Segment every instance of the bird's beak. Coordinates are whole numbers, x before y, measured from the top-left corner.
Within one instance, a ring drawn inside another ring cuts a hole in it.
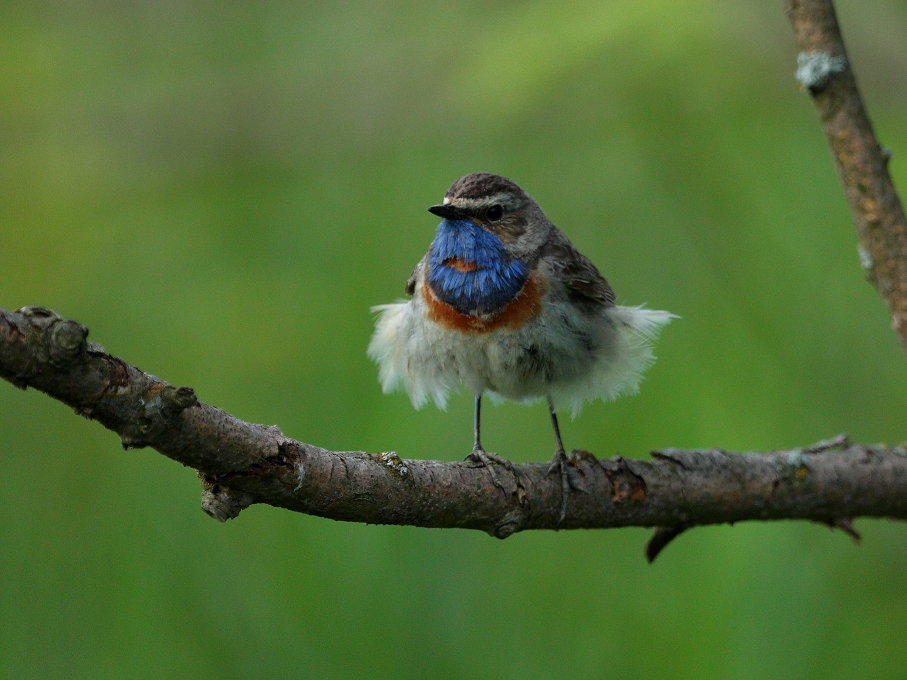
[[[455,220],[464,218],[464,215],[460,209],[449,204],[440,204],[431,206],[428,209],[429,212],[445,219]]]

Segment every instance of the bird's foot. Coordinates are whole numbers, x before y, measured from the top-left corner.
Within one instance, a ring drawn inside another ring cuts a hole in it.
[[[567,467],[569,463],[568,457],[562,448],[558,448],[551,460],[548,470],[548,474],[558,474],[561,482],[561,502],[557,525],[561,525],[566,515],[568,496],[573,485],[570,479]]]
[[[484,467],[488,470],[494,484],[498,488],[503,491],[507,491],[499,479],[495,470],[495,465],[501,465],[510,472],[514,472],[514,467],[512,462],[495,453],[490,453],[479,447],[477,447],[464,459],[473,463],[475,467]]]

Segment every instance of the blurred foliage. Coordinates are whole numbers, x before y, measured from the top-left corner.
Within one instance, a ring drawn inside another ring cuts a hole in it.
[[[669,309],[684,317],[665,331],[657,362],[638,397],[592,406],[564,426],[567,443],[599,454],[639,456],[663,446],[759,449],[804,445],[844,430],[863,442],[904,438],[907,365],[888,324],[885,308],[859,269],[852,226],[812,104],[793,81],[795,50],[780,2],[372,3],[163,2],[4,2],[0,48],[0,307],[42,304],[87,324],[108,350],[248,420],[278,424],[288,435],[334,449],[397,450],[405,457],[462,458],[470,444],[470,398],[456,398],[448,411],[413,411],[404,395],[382,396],[364,350],[372,327],[368,306],[394,299],[431,238],[436,221],[425,211],[457,176],[480,169],[508,174],[524,186],[606,274],[623,301]],[[862,520],[863,548],[820,526],[786,523],[698,529],[676,541],[652,567],[642,561],[643,530],[521,534],[501,543],[478,533],[348,525],[257,506],[224,527],[199,512],[196,476],[151,451],[120,451],[117,437],[41,395],[0,384],[0,628],[0,676],[14,678],[383,677],[902,678],[907,664],[907,542],[903,524]],[[907,6],[897,0],[840,3],[841,24],[880,139],[894,149],[893,172],[903,189]],[[503,405],[486,411],[485,445],[517,460],[546,460],[552,449],[544,408]]]

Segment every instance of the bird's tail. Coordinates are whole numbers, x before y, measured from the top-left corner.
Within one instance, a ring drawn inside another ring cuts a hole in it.
[[[623,395],[636,393],[645,371],[654,361],[653,345],[664,326],[678,316],[666,311],[648,309],[642,306],[615,306],[606,311],[614,327],[607,341],[607,346],[591,369],[577,381],[552,395],[556,404],[568,407],[575,416],[586,401],[597,399],[608,401]]]

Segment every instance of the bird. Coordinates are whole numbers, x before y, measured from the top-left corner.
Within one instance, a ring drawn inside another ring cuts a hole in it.
[[[475,172],[456,179],[440,202],[427,210],[441,219],[428,251],[416,265],[404,288],[409,298],[371,307],[377,321],[366,353],[379,366],[379,380],[385,394],[403,387],[416,409],[431,401],[444,410],[450,393],[463,384],[473,393],[473,447],[467,459],[477,466],[487,467],[497,488],[504,489],[492,467],[499,464],[513,471],[510,460],[485,450],[481,438],[481,405],[484,394],[496,401],[547,402],[556,448],[547,471],[560,474],[562,495],[560,521],[565,516],[570,488],[566,454],[556,413],[568,408],[575,417],[587,400],[607,400],[636,392],[645,370],[654,362],[652,346],[662,328],[677,316],[666,311],[617,304],[614,291],[592,262],[549,220],[536,201],[510,178],[487,172]]]

